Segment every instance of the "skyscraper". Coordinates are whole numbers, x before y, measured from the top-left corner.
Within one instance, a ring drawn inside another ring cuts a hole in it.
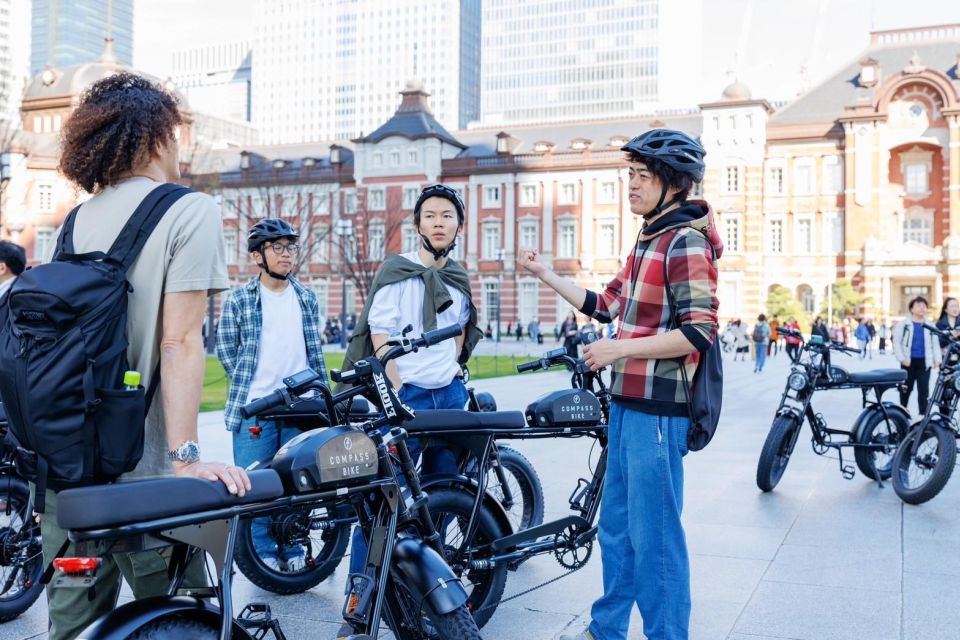
[[[249,122],[251,118],[251,71],[252,53],[250,42],[238,41],[192,48],[173,52],[173,79],[175,85],[187,98],[193,110],[223,118]]]
[[[46,66],[63,67],[96,61],[104,53],[104,39],[109,32],[113,39],[113,51],[121,64],[132,66],[133,40],[133,0],[33,0],[32,13],[30,73],[35,76]]]
[[[19,121],[19,109],[21,94],[28,78],[29,66],[29,6],[21,0],[0,0],[0,128],[8,129],[10,125]],[[9,136],[0,130],[0,146],[5,145]]]
[[[258,0],[253,72],[253,119],[264,143],[348,139],[373,131],[395,112],[397,94],[411,78],[420,80],[430,94],[435,115],[443,125],[453,130],[479,118],[479,80],[481,21],[480,0],[406,0],[401,3],[388,3],[375,0],[289,0],[282,2]]]
[[[691,104],[689,87],[697,85],[700,75],[700,0],[525,0],[485,0],[483,5],[482,66],[482,122],[488,125],[612,118],[637,115],[680,104]]]

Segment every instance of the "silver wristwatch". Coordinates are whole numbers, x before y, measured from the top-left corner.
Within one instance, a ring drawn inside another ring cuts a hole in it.
[[[200,448],[198,443],[194,441],[186,441],[176,449],[167,452],[168,459],[189,464],[194,463],[200,460]]]

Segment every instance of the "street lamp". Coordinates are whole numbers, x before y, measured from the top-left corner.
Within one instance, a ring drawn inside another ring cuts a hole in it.
[[[505,249],[500,247],[497,251],[497,258],[500,268],[498,272],[498,287],[497,294],[496,317],[496,342],[500,343],[501,337],[501,311],[502,289],[503,280],[504,260]]]
[[[342,348],[346,349],[347,338],[346,334],[347,320],[347,298],[346,275],[346,265],[348,258],[348,254],[350,247],[346,244],[350,242],[353,225],[347,220],[339,219],[335,227],[335,232],[339,238],[340,247],[342,248],[343,260],[343,264],[341,268],[341,276],[342,288],[340,324],[340,343]]]

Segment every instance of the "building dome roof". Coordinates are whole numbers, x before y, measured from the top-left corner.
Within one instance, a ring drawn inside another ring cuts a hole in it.
[[[157,78],[121,64],[114,54],[110,40],[108,39],[103,53],[98,61],[59,68],[48,66],[30,80],[23,94],[23,103],[27,103],[76,97],[93,83],[101,79],[123,71],[129,71],[145,77],[158,84],[166,85]],[[173,91],[179,102],[181,110],[188,110],[189,106],[185,96],[171,87],[165,86]]]
[[[748,100],[752,99],[752,95],[748,86],[744,83],[738,80],[736,80],[725,88],[722,94],[722,99],[733,101]]]

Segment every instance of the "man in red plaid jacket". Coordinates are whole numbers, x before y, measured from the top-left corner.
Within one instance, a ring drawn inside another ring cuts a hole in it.
[[[599,293],[585,290],[551,271],[533,250],[521,250],[520,263],[582,312],[604,323],[620,318],[617,339],[602,339],[583,348],[585,362],[595,370],[613,364],[612,391],[614,398],[608,431],[608,462],[600,514],[599,537],[603,567],[604,594],[592,606],[592,621],[586,630],[565,640],[626,640],[631,609],[635,602],[642,616],[645,636],[650,640],[687,640],[691,605],[688,554],[680,518],[683,500],[683,456],[687,453],[688,409],[680,363],[692,380],[702,353],[708,349],[717,335],[717,259],[723,249],[706,202],[686,200],[691,188],[703,179],[705,153],[701,145],[680,131],[655,129],[638,136],[623,147],[629,163],[631,212],[645,219],[636,243],[621,272]],[[677,315],[667,300],[666,281],[670,288]]]

